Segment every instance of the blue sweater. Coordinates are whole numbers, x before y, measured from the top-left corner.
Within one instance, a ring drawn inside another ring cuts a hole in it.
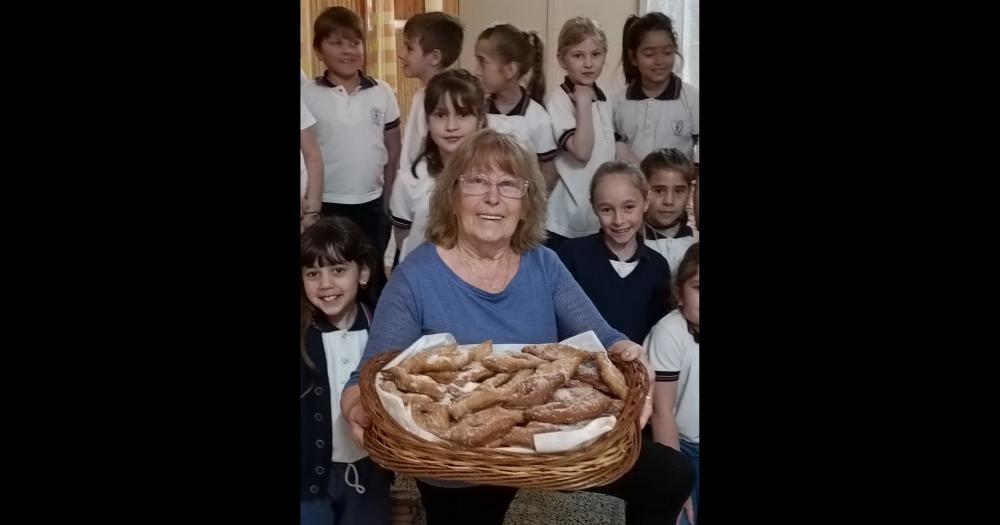
[[[542,246],[527,251],[521,256],[519,269],[506,289],[495,294],[481,290],[460,279],[441,259],[434,244],[428,242],[415,249],[403,263],[395,269],[377,305],[364,354],[358,369],[372,357],[382,352],[405,349],[422,335],[447,332],[453,334],[458,344],[476,344],[489,339],[495,344],[516,343],[544,343],[555,342],[592,329],[606,348],[627,337],[606,322],[554,252]],[[357,370],[344,388],[358,383]]]

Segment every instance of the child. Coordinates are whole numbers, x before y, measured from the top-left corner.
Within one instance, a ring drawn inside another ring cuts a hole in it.
[[[418,78],[422,86],[413,96],[404,132],[399,166],[403,170],[408,170],[414,163],[424,147],[423,140],[427,136],[426,117],[423,100],[428,83],[435,75],[451,66],[458,58],[461,52],[464,38],[464,28],[459,20],[453,16],[442,12],[418,13],[408,19],[404,27],[403,36],[404,51],[398,57],[403,67],[403,76],[407,78]],[[397,246],[401,241],[397,238]]]
[[[340,393],[350,374],[358,365],[367,341],[371,316],[369,283],[377,256],[356,225],[342,216],[322,219],[307,229],[301,236],[300,253],[303,304],[306,315],[301,355],[300,436],[300,524],[305,525],[363,523],[388,524],[390,474],[374,463],[353,441],[349,423],[340,415]]]
[[[668,264],[661,256],[641,242],[643,215],[648,205],[646,198],[648,190],[644,176],[633,164],[619,161],[610,161],[603,164],[596,170],[591,183],[591,203],[601,225],[600,233],[589,236],[567,240],[559,246],[558,255],[607,322],[634,341],[643,341],[649,330],[666,312],[670,271]]]
[[[700,468],[699,455],[699,376],[700,372],[699,329],[699,244],[695,243],[688,250],[681,263],[672,291],[678,308],[661,319],[652,329],[646,342],[650,360],[655,372],[654,403],[654,413],[651,419],[654,440],[682,452],[692,460],[695,468],[696,480],[692,494],[681,514],[681,523],[685,525],[695,523],[698,509]]]
[[[560,65],[567,73],[564,83],[550,93],[546,103],[559,150],[555,163],[559,178],[549,198],[546,221],[549,238],[545,244],[555,250],[564,239],[591,235],[599,230],[599,222],[588,204],[591,179],[597,167],[616,156],[616,138],[613,127],[612,108],[604,93],[595,83],[603,68],[607,50],[607,38],[597,22],[589,18],[575,17],[566,22],[559,33],[557,57]]]
[[[401,169],[396,178],[390,208],[396,242],[400,245],[399,262],[403,261],[412,250],[425,240],[424,229],[429,213],[429,199],[437,177],[442,171],[449,157],[461,144],[467,136],[486,126],[483,90],[475,77],[465,69],[453,69],[437,74],[427,85],[423,111],[427,116],[426,126],[429,131],[424,150],[412,166]]]
[[[300,97],[300,232],[306,227],[315,222],[320,213],[323,178],[323,161],[319,146],[313,131],[316,121]]]
[[[324,161],[324,175],[322,215],[343,215],[357,223],[379,254],[384,253],[388,242],[390,227],[386,212],[390,195],[382,195],[390,192],[397,168],[400,144],[399,111],[393,90],[384,82],[368,76],[360,71],[364,58],[363,26],[360,16],[343,7],[332,7],[320,14],[314,24],[314,49],[327,68],[323,75],[301,87],[302,96],[317,122],[315,128]],[[383,265],[379,256],[378,268]]]
[[[687,205],[690,199],[695,174],[694,166],[688,158],[677,149],[658,149],[647,155],[641,163],[641,168],[650,184],[649,202],[650,206],[646,214],[645,243],[665,258],[670,265],[672,275],[676,275],[681,259],[690,246],[698,240],[696,233],[688,224]]]
[[[543,42],[537,32],[524,32],[509,24],[497,24],[486,29],[480,34],[475,47],[477,74],[487,95],[488,125],[491,129],[515,135],[536,153],[549,191],[554,187],[558,176],[553,162],[557,153],[557,147],[553,138],[550,118],[542,104],[545,91]],[[530,71],[527,88],[521,86],[520,79]]]
[[[614,111],[615,129],[629,145],[631,150],[640,158],[659,148],[677,148],[690,159],[693,155],[699,132],[699,94],[697,89],[685,83],[673,72],[675,56],[680,56],[677,50],[677,37],[670,19],[661,12],[651,12],[641,17],[633,15],[626,21],[623,40],[622,62],[627,86],[616,95]]]

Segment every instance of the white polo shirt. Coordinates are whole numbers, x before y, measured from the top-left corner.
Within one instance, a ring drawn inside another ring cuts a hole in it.
[[[677,381],[677,393],[675,401],[675,419],[681,439],[695,444],[699,443],[700,437],[699,423],[700,411],[699,393],[700,359],[699,344],[688,328],[688,323],[679,310],[675,309],[662,318],[651,330],[645,342],[649,355],[650,363],[654,369],[656,383]]]
[[[594,130],[594,144],[588,163],[582,163],[565,150],[566,142],[576,131],[576,113],[574,104],[568,95],[575,87],[567,77],[562,85],[551,92],[545,103],[552,123],[553,135],[559,148],[554,164],[560,177],[549,198],[546,214],[546,229],[562,236],[572,238],[595,234],[599,229],[599,222],[591,207],[589,199],[590,182],[597,167],[607,161],[615,159],[615,136],[612,117],[612,106],[601,89],[594,84],[595,99],[592,103],[592,123]]]
[[[690,246],[699,241],[698,232],[688,224],[681,228],[679,224],[666,235],[661,234],[647,224],[643,227],[644,237],[644,243],[666,259],[670,268],[671,282],[677,276],[679,265]]]
[[[426,240],[424,229],[429,215],[429,200],[437,180],[429,175],[426,159],[422,159],[412,168],[400,169],[395,179],[390,200],[390,219],[393,225],[401,228],[411,230],[400,246],[399,264],[403,262],[407,255]]]
[[[401,170],[410,168],[423,150],[425,140],[428,132],[426,115],[424,105],[426,87],[422,87],[414,94],[411,104],[409,115],[403,133],[399,165]]]
[[[316,121],[312,114],[311,114],[300,96],[300,131],[304,130],[314,125]],[[304,156],[300,150],[300,199],[304,199],[307,191],[308,177],[307,168],[304,160]]]
[[[545,108],[531,98],[523,86],[521,87],[522,97],[518,103],[508,113],[502,113],[497,107],[494,99],[490,96],[487,100],[488,107],[487,124],[489,128],[500,132],[514,135],[532,149],[537,155],[539,162],[551,161],[556,157],[558,150],[554,140],[551,119]]]
[[[399,126],[399,110],[393,90],[384,82],[360,73],[360,86],[350,94],[343,87],[332,84],[325,76],[314,82],[307,82],[301,86],[302,97],[316,120],[316,134],[324,161],[324,181],[323,202],[346,204],[359,204],[372,201],[382,195],[383,169],[388,160],[388,151],[385,144],[384,132]]]
[[[675,148],[685,153],[689,159],[693,159],[695,142],[700,130],[699,107],[699,93],[697,89],[685,83],[674,73],[664,91],[655,97],[647,97],[637,80],[616,94],[614,102],[614,115],[615,129],[640,160],[654,150],[662,148]]]

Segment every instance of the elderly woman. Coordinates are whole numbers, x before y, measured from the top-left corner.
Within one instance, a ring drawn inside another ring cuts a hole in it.
[[[610,352],[620,353],[624,360],[645,359],[643,349],[607,324],[553,251],[540,245],[544,239],[545,184],[535,156],[524,149],[514,137],[486,129],[469,136],[452,157],[433,190],[426,232],[429,241],[421,245],[394,271],[378,303],[362,363],[379,352],[406,347],[424,334],[448,332],[461,344],[479,343],[490,338],[495,344],[554,342],[592,329]],[[621,478],[607,486],[590,489],[625,499],[628,525],[674,523],[693,485],[693,468],[689,460],[675,450],[644,438],[639,458],[633,468]],[[429,479],[417,481],[429,525],[460,523],[500,524],[518,489]],[[342,411],[360,443],[370,419],[361,405],[356,372],[345,388],[341,400]],[[638,424],[644,427],[652,409],[649,396]]]

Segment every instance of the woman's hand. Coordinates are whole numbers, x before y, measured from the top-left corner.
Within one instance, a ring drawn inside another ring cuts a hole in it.
[[[359,447],[364,447],[364,430],[371,425],[371,420],[361,402],[360,387],[355,385],[346,389],[343,393],[341,399],[341,415],[351,424],[352,438]]]
[[[347,415],[347,420],[351,423],[352,437],[359,447],[364,447],[364,432],[367,427],[371,425],[371,420],[363,406],[359,403],[352,409],[351,413]]]

